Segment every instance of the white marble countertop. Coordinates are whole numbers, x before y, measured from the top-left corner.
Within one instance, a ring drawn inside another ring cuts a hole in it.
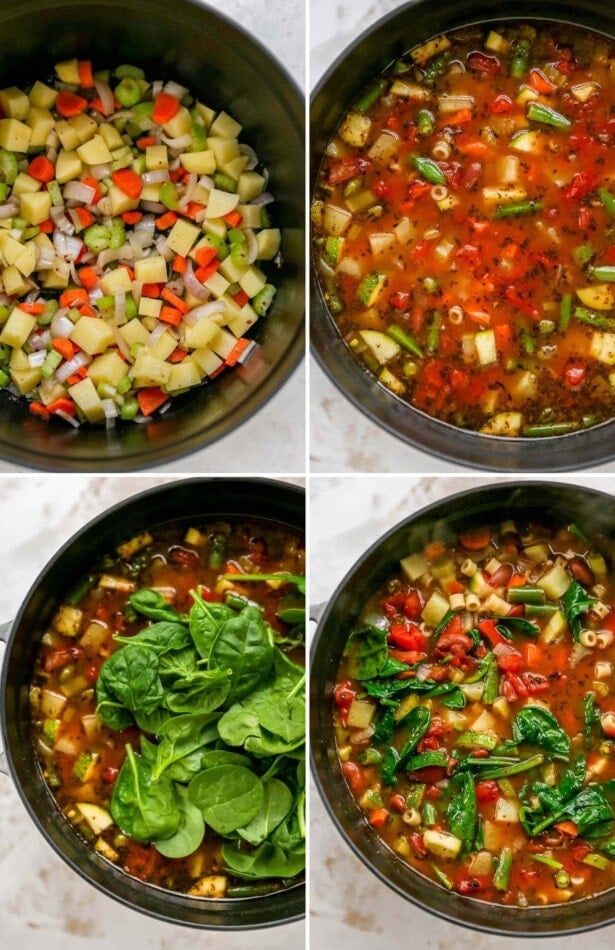
[[[404,472],[468,472],[467,468],[442,460],[408,445],[379,427],[360,412],[334,385],[312,357],[310,363],[310,465],[311,471],[324,473],[347,472]],[[312,89],[325,71],[343,50],[372,24],[391,11],[403,5],[399,0],[339,0],[334,5],[328,0],[310,0],[310,84]],[[613,462],[585,470],[595,472],[614,471]]]
[[[304,360],[274,397],[253,416],[228,435],[205,448],[185,457],[149,470],[158,472],[215,473],[233,472],[248,474],[252,472],[301,472],[305,470],[305,397],[306,371]],[[268,48],[286,69],[301,89],[305,86],[305,5],[303,0],[225,0],[220,11],[238,23]],[[0,460],[0,473],[31,471],[21,466]],[[271,449],[275,437],[275,450]]]
[[[585,936],[552,940],[518,940],[479,934],[441,920],[406,902],[378,880],[354,855],[342,839],[325,809],[312,782],[310,811],[311,859],[310,896],[310,946],[358,950],[404,945],[432,950],[509,950],[513,947],[571,950],[582,940],[593,950],[608,950],[615,938],[615,925]],[[312,604],[325,601],[362,553],[392,526],[422,507],[455,492],[496,481],[493,476],[434,477],[312,477],[310,499],[310,547],[313,552],[310,596]],[[615,477],[555,476],[550,481],[571,482],[615,494]]]

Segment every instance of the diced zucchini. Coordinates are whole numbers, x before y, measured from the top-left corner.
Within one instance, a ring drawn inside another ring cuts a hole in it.
[[[370,726],[375,712],[375,706],[370,702],[355,699],[351,704],[348,713],[347,724],[354,728],[365,729]]]
[[[135,536],[128,541],[118,546],[116,550],[120,557],[126,560],[130,559],[134,554],[151,544],[154,541],[152,535],[147,531]]]
[[[509,147],[515,151],[529,153],[534,153],[538,151],[540,146],[540,131],[526,129],[518,132],[512,137],[509,143]]]
[[[488,584],[481,570],[477,570],[471,577],[468,585],[470,590],[479,597],[483,598],[486,597],[494,592],[494,588]]]
[[[571,584],[571,577],[562,564],[558,562],[544,575],[535,583],[544,590],[549,600],[556,601],[560,599]]]
[[[422,618],[427,625],[436,628],[450,608],[448,598],[438,591],[434,591],[429,599],[426,603],[421,614]]]
[[[549,550],[546,544],[541,542],[542,543],[531,544],[525,547],[523,551],[524,556],[534,564],[540,564],[546,562],[549,558],[550,555]]]
[[[423,838],[423,842],[426,849],[432,854],[444,859],[454,859],[458,857],[460,853],[463,841],[454,835],[429,828],[424,833]]]
[[[56,743],[57,734],[60,723],[60,719],[46,719],[43,724],[43,735],[47,743],[52,746]]]
[[[518,823],[520,819],[517,805],[505,798],[498,798],[495,807],[495,812],[494,817],[495,821],[501,824],[504,823],[508,824],[513,823]]]
[[[83,613],[79,608],[69,605],[62,605],[57,611],[53,619],[52,624],[56,631],[65,636],[75,636],[79,633],[81,621],[83,617]]]
[[[325,231],[330,235],[334,237],[340,236],[347,228],[352,218],[352,213],[346,209],[329,204],[325,205],[323,221]]]
[[[588,556],[588,561],[592,570],[595,575],[605,575],[607,572],[607,566],[604,558],[599,552],[591,552]]]
[[[485,48],[495,52],[502,52],[508,48],[508,41],[499,33],[493,30],[490,30],[484,44]]]
[[[511,411],[497,413],[481,426],[480,432],[484,434],[512,437],[519,435],[523,422],[523,415],[518,412]]]
[[[475,334],[475,344],[480,365],[485,366],[497,362],[498,358],[495,334],[493,329],[486,329]]]
[[[576,294],[584,305],[590,308],[603,311],[612,309],[615,305],[615,295],[612,288],[609,284],[599,284],[576,289]]]
[[[565,616],[561,610],[557,610],[549,619],[547,623],[540,633],[540,640],[544,643],[552,643],[561,637],[567,631],[567,622]]]
[[[369,350],[371,354],[381,365],[386,363],[398,355],[402,347],[386,334],[380,331],[374,330],[360,330],[359,335]]]
[[[608,365],[615,365],[615,333],[607,332],[594,331],[590,342],[589,353],[593,358]]]
[[[99,758],[98,754],[86,751],[79,755],[74,764],[73,769],[73,775],[82,784],[90,780],[93,776],[94,771]]]
[[[103,808],[96,804],[88,802],[76,802],[75,807],[95,834],[99,835],[113,825],[113,820],[108,812]]]
[[[110,861],[116,863],[119,859],[119,853],[101,837],[99,837],[94,844],[94,850],[101,854]]]
[[[422,553],[415,553],[403,558],[400,562],[400,566],[403,573],[412,583],[425,574],[429,569],[428,563]]]
[[[339,136],[344,142],[352,147],[361,148],[367,143],[372,124],[372,120],[366,116],[350,112],[339,127]]]
[[[481,700],[484,690],[484,682],[477,682],[475,683],[462,684],[459,686],[469,702],[478,702]]]
[[[386,275],[376,273],[367,275],[361,282],[357,291],[357,296],[360,302],[366,307],[371,307],[377,300],[385,284],[386,279]],[[387,357],[387,360],[381,361],[384,362],[393,357]],[[399,351],[399,346],[395,345]]]
[[[419,705],[419,700],[417,694],[411,693],[403,699],[395,710],[393,716],[394,720],[398,722],[402,719],[417,706]]]
[[[379,382],[398,395],[403,395],[406,389],[405,385],[392,373],[386,367],[383,368],[378,377]]]

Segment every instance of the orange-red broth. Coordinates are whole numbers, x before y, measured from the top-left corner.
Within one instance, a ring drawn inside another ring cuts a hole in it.
[[[124,760],[128,742],[138,754],[141,732],[135,725],[116,733],[97,719],[87,732],[83,723],[96,713],[95,685],[101,665],[120,645],[112,638],[115,631],[130,636],[147,626],[150,621],[127,610],[131,590],[119,591],[100,586],[102,574],[126,580],[136,589],[152,587],[162,591],[179,613],[189,612],[192,602],[190,590],[202,586],[202,597],[213,602],[222,601],[226,584],[218,582],[222,572],[304,573],[305,553],[302,539],[289,529],[257,521],[247,522],[216,522],[198,526],[203,540],[188,544],[184,528],[153,530],[153,540],[148,546],[125,559],[114,553],[90,574],[91,588],[77,604],[82,613],[77,636],[64,637],[52,627],[45,632],[35,667],[31,694],[35,748],[45,777],[51,787],[60,809],[71,819],[79,832],[94,846],[96,837],[75,811],[74,802],[92,802],[109,810],[113,787]],[[141,844],[128,839],[115,824],[98,836],[111,850],[102,852],[128,874],[173,891],[187,892],[205,875],[225,875],[221,853],[222,839],[209,828],[199,849],[185,859],[170,859],[160,854],[152,844]],[[288,635],[288,627],[275,616],[283,597],[290,591],[286,584],[276,590],[264,583],[228,585],[239,593],[259,603],[265,619],[280,637]],[[47,691],[65,699],[54,744],[43,734],[45,718],[40,698]],[[85,785],[74,773],[75,764],[84,751],[96,754],[99,758]],[[227,536],[224,563],[217,569],[207,566],[214,539],[222,534]],[[58,751],[57,746],[65,738],[75,743],[72,753]],[[282,881],[264,881],[262,891],[280,889]],[[288,655],[296,662],[303,662],[303,651],[297,647]],[[98,628],[93,639],[85,632]],[[232,884],[245,884],[228,876]]]
[[[447,768],[425,767],[414,772],[397,771],[393,785],[383,781],[382,761],[364,764],[394,746],[400,753],[408,737],[408,729],[395,728],[392,738],[380,743],[371,737],[388,708],[366,694],[366,684],[353,677],[357,648],[351,644],[339,668],[334,695],[334,713],[340,766],[365,818],[395,853],[420,873],[461,894],[520,907],[570,901],[598,893],[615,885],[615,865],[603,847],[613,836],[613,825],[604,826],[600,837],[580,836],[571,824],[550,827],[531,838],[519,822],[520,796],[535,780],[557,784],[578,756],[586,756],[585,786],[615,779],[615,722],[605,715],[615,710],[614,677],[615,590],[612,577],[598,571],[589,545],[574,532],[541,528],[517,534],[509,524],[506,535],[497,529],[462,536],[451,548],[437,541],[424,549],[428,573],[412,584],[402,571],[390,579],[366,604],[356,629],[369,622],[387,630],[388,656],[407,664],[409,669],[393,678],[410,682],[423,672],[434,686],[455,683],[469,692],[463,709],[448,709],[437,697],[416,699],[431,710],[430,726],[413,754],[435,751],[446,755]],[[582,616],[583,629],[600,632],[598,645],[587,650],[574,643],[569,627],[552,640],[547,633],[547,618],[528,618],[532,610],[517,603],[510,614],[532,620],[541,631],[534,637],[513,633],[508,657],[497,659],[496,700],[487,704],[469,697],[481,659],[493,651],[493,643],[484,632],[468,649],[469,638],[457,634],[479,624],[489,612],[483,602],[478,612],[462,612],[434,637],[434,629],[422,621],[422,612],[433,593],[470,595],[471,580],[460,569],[470,558],[505,602],[516,585],[534,585],[559,558],[572,582],[576,578],[599,599],[601,606]],[[527,704],[546,705],[570,738],[570,755],[564,760],[555,759],[541,747],[522,742],[509,754],[523,760],[543,751],[543,764],[503,780],[480,780],[480,770],[474,770],[478,837],[455,858],[443,858],[426,846],[425,834],[433,830],[450,833],[449,804],[456,791],[453,779],[461,761],[474,753],[457,745],[462,734],[486,731],[497,742],[496,751],[478,751],[487,762],[512,735],[512,721]],[[367,729],[348,726],[349,711],[356,700],[374,704],[374,716]],[[597,717],[588,747],[584,742],[584,699],[593,692]],[[513,854],[509,880],[496,887],[497,867],[504,848]],[[524,552],[533,543],[547,543],[549,562],[533,563]],[[412,690],[394,695],[392,709],[407,702]],[[453,561],[455,570],[436,580],[440,568]],[[495,556],[502,563],[489,574],[485,567]],[[507,802],[518,817],[505,813]],[[615,796],[609,791],[609,803],[615,807]],[[591,866],[597,855],[602,868]]]
[[[412,51],[383,74],[385,92],[364,115],[371,123],[363,148],[345,143],[341,128],[330,142],[322,164],[313,210],[316,264],[324,294],[342,335],[359,360],[396,394],[427,413],[462,427],[502,435],[547,435],[593,424],[613,416],[613,338],[596,335],[615,330],[613,284],[606,283],[606,307],[590,309],[597,326],[579,322],[574,311],[585,306],[576,291],[592,285],[591,266],[615,265],[613,219],[597,192],[615,185],[614,117],[615,73],[612,42],[587,30],[541,25],[497,28],[502,50],[486,48],[488,28],[477,28],[448,35],[447,65],[438,81],[429,85],[424,78],[437,57],[414,61]],[[392,324],[409,334],[422,353],[419,357],[403,345],[392,359],[376,353],[359,334],[364,330],[388,331]],[[443,175],[448,196],[439,208],[431,183],[411,164],[413,155],[434,159]],[[530,102],[542,103],[571,120],[566,131],[526,118]],[[520,198],[542,204],[535,213],[498,219],[495,212],[516,200],[512,192],[498,196],[497,188],[519,189]],[[327,228],[327,207],[333,206],[347,213],[358,194],[367,198],[339,230]],[[525,36],[531,43],[529,62],[520,79],[509,75],[517,43]],[[496,359],[478,362],[476,333],[493,330]],[[368,306],[360,297],[363,278],[372,274],[385,278],[380,292]],[[469,96],[474,105],[449,113],[438,108],[438,96]],[[536,139],[529,152],[517,148],[511,140],[522,129],[529,129]],[[426,109],[434,120],[432,133],[420,133],[417,116]],[[383,133],[395,145],[379,158],[373,147]],[[419,90],[420,98],[391,92],[398,81]],[[327,243],[327,238],[340,233],[343,246]],[[384,234],[384,248],[373,245],[375,234]],[[554,431],[535,428],[556,424]]]

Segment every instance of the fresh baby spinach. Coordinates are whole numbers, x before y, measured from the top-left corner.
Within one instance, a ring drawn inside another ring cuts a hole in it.
[[[126,749],[127,755],[116,781],[111,801],[111,813],[114,820],[123,833],[141,843],[157,839],[169,838],[176,833],[180,823],[180,813],[176,787],[169,779],[153,780],[150,766],[143,758],[135,754],[131,745],[127,744]]]
[[[251,770],[242,766],[228,764],[213,767],[200,773],[193,778],[188,787],[189,800],[199,808],[206,824],[211,826],[218,834],[227,835],[248,824],[258,813],[262,805],[264,797],[264,787],[259,777]]]

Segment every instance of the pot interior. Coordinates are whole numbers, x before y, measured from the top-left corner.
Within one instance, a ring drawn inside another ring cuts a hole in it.
[[[201,900],[148,885],[128,875],[93,851],[78,835],[67,820],[59,820],[57,804],[43,778],[34,750],[30,724],[29,689],[39,639],[58,605],[93,564],[121,542],[146,529],[167,524],[188,526],[198,520],[223,516],[266,520],[304,532],[304,492],[292,485],[264,480],[223,480],[192,479],[171,483],[129,498],[91,522],[66,543],[34,582],[15,621],[6,648],[1,685],[3,742],[14,782],[35,824],[58,853],[80,875],[111,896],[132,907],[165,920],[197,927],[229,929],[257,928],[299,919],[304,915],[304,884],[261,897],[220,900]]]
[[[317,630],[312,649],[310,695],[312,766],[321,796],[337,828],[355,853],[378,877],[405,898],[453,922],[503,935],[529,936],[563,934],[592,928],[611,922],[615,913],[612,890],[595,897],[556,906],[521,908],[483,902],[451,893],[420,875],[393,852],[364,820],[363,814],[349,790],[338,763],[332,711],[332,699],[335,677],[347,639],[354,627],[366,601],[380,585],[398,569],[399,559],[423,547],[429,540],[442,539],[485,523],[498,523],[506,518],[545,524],[578,524],[591,540],[596,538],[611,570],[615,564],[615,507],[610,496],[574,486],[527,482],[517,485],[512,483],[463,492],[423,509],[388,532],[362,556],[333,593]]]
[[[109,431],[93,426],[74,427],[45,423],[29,413],[26,401],[0,391],[0,456],[12,462],[48,470],[128,470],[167,461],[209,444],[248,418],[279,388],[299,362],[303,353],[304,298],[303,197],[304,182],[303,101],[292,81],[260,45],[214,9],[189,0],[125,0],[28,0],[20,5],[4,5],[0,11],[0,85],[26,85],[52,74],[54,63],[75,56],[92,59],[96,69],[130,62],[143,67],[148,78],[175,78],[213,108],[227,110],[243,125],[242,140],[252,146],[270,173],[270,188],[276,199],[271,220],[282,229],[283,267],[269,271],[279,293],[269,315],[257,324],[254,337],[262,346],[262,360],[240,367],[173,401],[168,412],[147,425],[123,424]]]

